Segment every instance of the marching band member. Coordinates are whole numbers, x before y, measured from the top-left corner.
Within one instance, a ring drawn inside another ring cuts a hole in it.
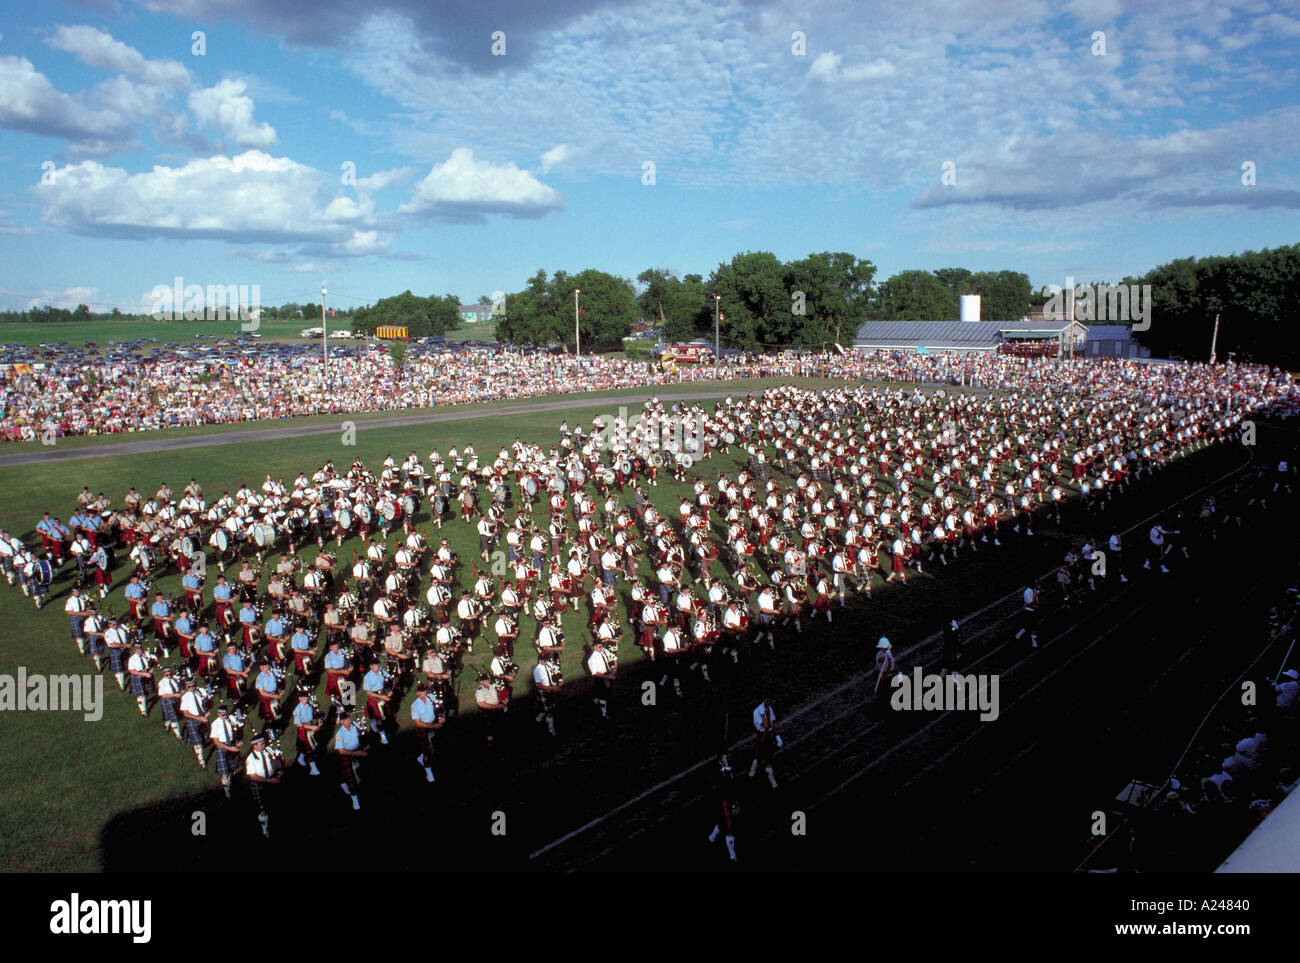
[[[550,734],[556,736],[554,717],[555,701],[563,687],[563,680],[558,657],[552,650],[541,654],[533,672],[533,687],[538,697],[539,711],[536,717],[538,722],[544,721]]]
[[[192,679],[185,682],[184,691],[179,704],[179,711],[184,720],[184,742],[193,749],[200,768],[206,770],[207,766],[204,756],[205,752],[207,722],[209,707]],[[227,736],[233,741],[233,733],[213,732],[214,741],[221,736]],[[229,799],[229,789],[228,778],[223,775],[222,783]],[[219,720],[224,720],[224,706],[219,712]],[[218,753],[222,752],[219,743]]]
[[[142,644],[137,642],[133,646],[133,651],[127,662],[127,669],[130,676],[130,693],[136,697],[137,705],[142,716],[147,717],[149,697],[153,694],[154,684],[151,661],[145,654]]]
[[[617,660],[612,650],[607,648],[603,640],[598,638],[593,641],[592,651],[587,661],[587,668],[597,685],[592,699],[600,711],[602,718],[608,719],[608,702],[617,670]]]
[[[774,773],[772,758],[776,750],[783,745],[778,732],[775,714],[769,699],[765,698],[753,711],[753,723],[756,734],[755,754],[749,772],[750,779],[754,777],[761,766],[764,770],[773,789],[778,786]]]
[[[311,693],[299,689],[297,704],[292,712],[292,721],[296,730],[297,765],[307,765],[312,776],[320,775],[315,759],[317,734],[323,724],[318,720],[316,709],[311,702]]]
[[[887,704],[892,681],[899,671],[896,659],[893,653],[890,641],[883,636],[878,642],[875,660],[877,671],[877,676],[874,688],[874,693],[882,702]]]
[[[184,739],[181,727],[182,719],[178,708],[183,694],[182,684],[174,675],[172,667],[164,667],[162,671],[162,679],[158,681],[157,692],[165,731],[170,731],[179,741]]]
[[[108,650],[109,662],[109,667],[122,691],[126,691],[126,680],[127,662],[130,652],[130,645],[127,631],[116,618],[110,618],[108,627],[105,632],[104,637],[105,644]]]
[[[227,652],[222,661],[222,667],[225,674],[230,695],[237,700],[242,698],[250,667],[234,643],[228,643]]]
[[[369,749],[362,747],[360,733],[348,711],[344,710],[338,716],[338,727],[335,734],[335,747],[338,757],[341,778],[341,787],[350,800],[354,811],[360,810],[358,790],[360,780],[357,771],[361,760],[368,756]]]
[[[737,862],[735,824],[736,819],[735,788],[732,770],[725,752],[720,760],[720,769],[715,786],[717,800],[721,813],[719,822],[715,825],[708,838],[710,843],[715,843],[719,836],[723,834],[730,861]]]
[[[75,586],[70,591],[69,599],[65,602],[65,613],[68,614],[72,639],[76,645],[80,654],[85,654],[85,645],[84,626],[90,606],[88,600],[82,596],[80,589]]]
[[[280,714],[280,701],[279,681],[276,675],[271,671],[270,663],[264,659],[258,663],[259,672],[255,681],[255,688],[258,694],[259,706],[259,713],[264,720],[273,723],[278,721]]]
[[[249,781],[249,788],[254,802],[258,809],[258,820],[264,837],[269,838],[269,803],[274,791],[269,787],[280,785],[283,760],[268,751],[265,737],[259,734],[251,739],[251,751],[245,765],[245,774]]]
[[[435,779],[432,769],[434,733],[444,724],[445,719],[438,711],[438,707],[429,696],[430,686],[425,682],[421,682],[416,687],[417,695],[410,708],[411,718],[415,724],[418,745],[421,750],[416,760],[424,770],[427,782],[432,783]]]
[[[362,686],[367,698],[365,713],[367,717],[373,721],[373,726],[378,732],[382,744],[387,745],[388,741],[385,730],[388,712],[388,703],[394,694],[388,690],[387,682],[382,672],[378,661],[372,660],[369,664],[369,668],[363,677]]]

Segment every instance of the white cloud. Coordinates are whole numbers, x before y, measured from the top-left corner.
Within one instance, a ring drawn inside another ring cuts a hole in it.
[[[843,57],[830,50],[816,56],[809,68],[809,77],[820,82],[831,83],[840,80],[851,82],[880,79],[892,76],[898,72],[893,63],[883,58],[877,58],[869,62],[840,69]]]
[[[276,132],[268,123],[256,123],[253,118],[254,106],[252,99],[244,95],[247,86],[243,81],[226,78],[211,88],[193,90],[188,99],[190,108],[201,123],[219,130],[222,135],[240,146],[262,148],[272,146],[277,140]]]
[[[38,184],[33,190],[45,204],[44,221],[79,235],[131,238],[167,237],[223,240],[235,243],[311,243],[330,252],[368,254],[382,250],[385,235],[374,233],[381,220],[368,197],[358,200],[335,194],[337,177],[285,158],[253,150],[234,157],[219,156],[197,159],[178,167],[155,166],[150,172],[134,174],[90,160],[57,169],[53,184]]]
[[[416,187],[410,200],[397,209],[400,213],[454,220],[480,220],[485,214],[500,213],[520,217],[539,217],[562,207],[562,199],[558,192],[536,180],[530,173],[511,164],[495,164],[485,161],[475,161],[472,150],[463,147],[455,149],[446,161],[433,167],[428,174]]]
[[[24,57],[0,56],[0,127],[104,146],[124,143],[131,140],[139,119],[138,115],[111,106],[95,107],[85,103],[84,98],[74,97],[58,90]]]
[[[41,295],[29,299],[26,305],[27,310],[48,305],[57,308],[74,310],[81,304],[86,304],[94,311],[106,304],[98,288],[86,286],[73,286],[60,291],[44,290]]]
[[[574,157],[578,151],[570,144],[560,144],[542,153],[541,158],[540,173],[544,175],[548,173],[555,167]]]
[[[190,84],[189,71],[175,60],[148,60],[136,49],[115,39],[108,32],[89,26],[74,26],[60,26],[46,42],[52,48],[73,54],[89,66],[112,71],[141,84],[175,92],[185,90]]]

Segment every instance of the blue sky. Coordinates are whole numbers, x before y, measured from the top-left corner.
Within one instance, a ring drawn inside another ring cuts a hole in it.
[[[263,304],[315,299],[326,282],[332,304],[361,304],[406,289],[465,298],[519,289],[536,270],[599,268],[630,278],[650,266],[705,274],[740,250],[771,250],[783,259],[840,249],[874,261],[881,279],[904,268],[1022,269],[1036,285],[1116,279],[1171,259],[1295,243],[1300,196],[1300,3],[983,0],[878,4],[804,0],[528,0],[282,0],[87,0],[9,7],[0,36],[0,307],[41,304],[146,310],[155,284],[260,284]]]

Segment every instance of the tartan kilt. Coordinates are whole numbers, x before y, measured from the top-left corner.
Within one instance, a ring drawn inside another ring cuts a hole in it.
[[[205,724],[199,721],[192,719],[185,719],[185,743],[191,746],[202,746],[206,744]],[[218,757],[222,753],[218,751]]]
[[[385,721],[385,710],[383,702],[373,697],[368,697],[365,709],[365,713],[367,717],[381,722]]]
[[[106,650],[106,646],[103,640],[102,634],[98,635],[86,635],[87,653],[93,656],[98,655],[102,655]]]
[[[132,674],[129,678],[129,691],[131,695],[138,696],[149,696],[153,694],[154,683],[151,679]]]
[[[177,705],[178,700],[169,698],[164,699],[160,699],[161,710],[164,721],[171,723],[180,722],[181,718]]]
[[[417,727],[415,731],[417,736],[417,744],[426,761],[426,764],[430,764],[433,757],[433,732],[423,729]]]
[[[294,657],[295,671],[301,675],[307,675],[311,673],[314,656],[314,651],[310,651],[300,652],[295,650]]]
[[[94,576],[96,586],[106,587],[111,584],[111,575],[107,569],[96,567]]]
[[[357,780],[353,766],[353,758],[342,754],[338,755],[339,770],[342,781],[346,782],[351,789],[355,791],[358,785]]]
[[[296,746],[298,753],[309,758],[316,749],[314,735],[303,726],[296,726]]]
[[[126,665],[127,655],[119,648],[108,648],[109,663],[111,672],[122,672],[126,670]]]
[[[216,753],[216,770],[218,774],[224,776],[238,774],[242,768],[240,754],[236,751],[230,751],[217,748]]]
[[[271,793],[267,792],[268,786],[254,781],[250,779],[248,785],[253,801],[257,808],[262,811],[266,810]]]

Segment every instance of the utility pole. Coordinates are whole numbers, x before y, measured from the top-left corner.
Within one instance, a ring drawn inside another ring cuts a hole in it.
[[[1216,363],[1217,353],[1216,354],[1217,344],[1217,335],[1219,327],[1219,321],[1220,315],[1216,313],[1215,323],[1213,331],[1212,342],[1209,363],[1212,365]]]
[[[322,385],[326,384],[328,377],[328,343],[327,338],[325,298],[327,293],[326,287],[322,284],[321,291],[322,301],[321,305],[322,315],[322,334],[323,368]]]
[[[720,295],[715,293],[715,354],[714,361],[716,367],[720,362]]]
[[[580,360],[580,339],[579,316],[579,299],[580,289],[575,288],[574,293],[575,319],[575,360]]]

